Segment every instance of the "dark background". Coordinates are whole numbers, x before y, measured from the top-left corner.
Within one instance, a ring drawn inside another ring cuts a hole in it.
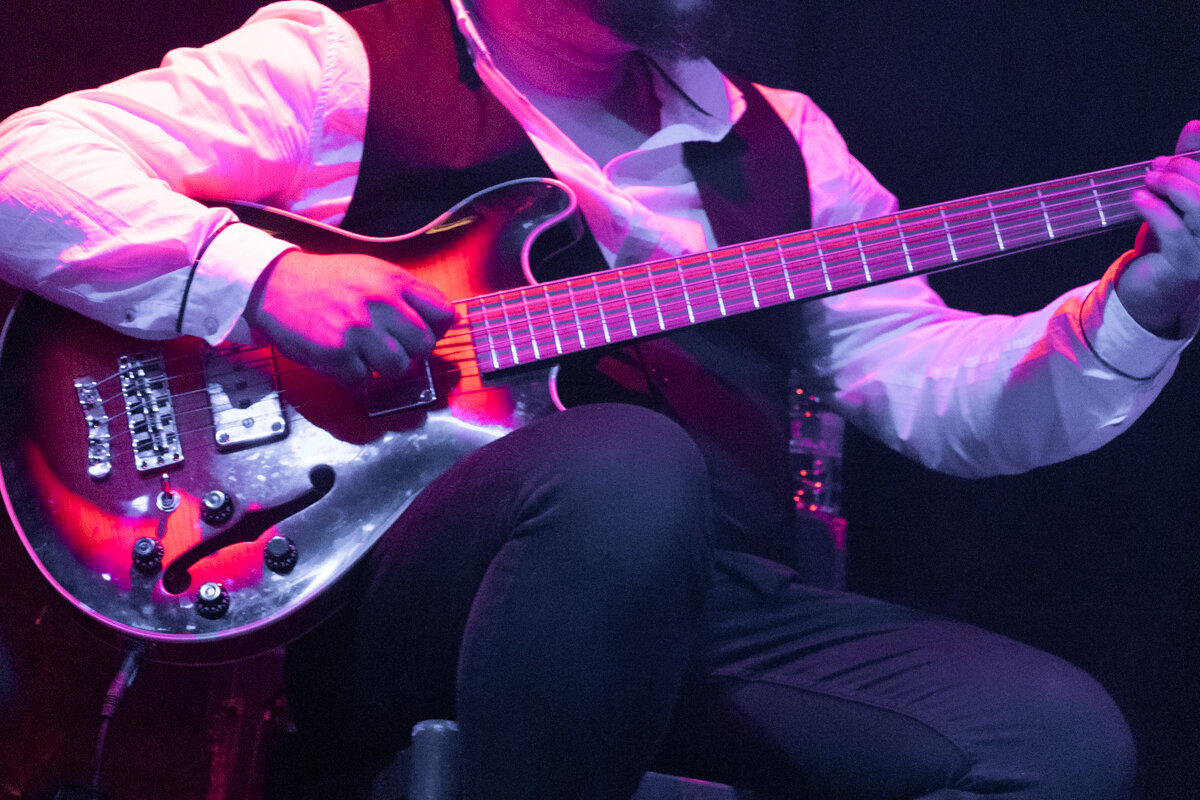
[[[931,474],[853,433],[847,443],[846,516],[850,519],[849,582],[857,590],[970,620],[1057,653],[1091,671],[1113,694],[1133,725],[1141,755],[1139,799],[1200,797],[1200,623],[1197,477],[1200,473],[1200,366],[1193,351],[1155,406],[1125,436],[1094,454],[1017,477],[968,481]],[[1171,149],[1181,124],[1200,111],[1200,13],[1194,0],[957,2],[742,0],[732,48],[718,59],[758,80],[804,90],[829,112],[860,159],[910,207],[1150,158]],[[9,645],[23,693],[0,721],[0,797],[31,797],[56,781],[86,778],[97,709],[118,656],[78,631],[7,531],[0,539],[0,635]],[[114,725],[106,779],[115,798],[236,798],[253,788],[220,745],[221,736],[247,740],[255,754],[273,699],[269,660],[249,668],[176,668],[149,664]],[[0,114],[153,64],[169,46],[202,43],[239,23],[260,2],[6,0],[0,7]],[[1128,230],[934,277],[935,286],[955,305],[986,312],[1016,312],[1044,304],[1069,287],[1094,278],[1132,241]]]

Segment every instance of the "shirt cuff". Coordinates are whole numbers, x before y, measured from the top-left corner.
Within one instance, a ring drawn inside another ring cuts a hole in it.
[[[236,222],[223,228],[213,237],[200,257],[188,286],[180,318],[180,333],[200,337],[213,346],[225,340],[239,323],[254,284],[263,270],[284,252],[297,247],[253,226]]]
[[[1117,373],[1136,380],[1146,380],[1155,377],[1183,348],[1189,340],[1164,339],[1146,330],[1135,321],[1121,303],[1115,291],[1116,278],[1120,271],[1134,256],[1134,251],[1130,250],[1117,259],[1087,296],[1080,310],[1080,323],[1085,340],[1095,356],[1102,362]]]

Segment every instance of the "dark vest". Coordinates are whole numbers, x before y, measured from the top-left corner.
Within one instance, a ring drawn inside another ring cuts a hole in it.
[[[707,459],[718,516],[717,545],[793,564],[791,479],[788,455],[787,395],[794,308],[779,307],[706,324],[623,347],[570,358],[563,365],[560,389],[577,402],[621,401],[648,406],[672,417],[691,433]],[[390,236],[419,227],[471,194],[508,179],[553,175],[518,123],[479,80],[445,0],[390,0],[345,13],[364,43],[369,62],[371,90],[364,151],[358,183],[342,227],[359,233]],[[735,80],[749,104],[743,117],[722,142],[685,144],[685,162],[699,184],[702,202],[719,244],[733,244],[805,229],[811,226],[806,169],[791,133],[758,90],[747,82]],[[597,271],[605,267],[590,235],[573,252],[576,264],[582,251]]]

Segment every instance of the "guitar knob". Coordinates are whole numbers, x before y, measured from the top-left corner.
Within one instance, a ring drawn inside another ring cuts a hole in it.
[[[164,553],[162,543],[157,539],[149,537],[140,537],[134,544],[132,550],[132,561],[135,568],[144,573],[154,573],[161,569]]]
[[[218,619],[225,615],[230,605],[229,593],[225,587],[219,583],[210,581],[202,584],[197,593],[195,600],[198,613],[208,619]]]
[[[285,574],[291,571],[298,561],[298,551],[294,543],[287,537],[280,535],[275,535],[264,546],[264,564],[275,573]]]
[[[204,494],[201,501],[200,514],[201,520],[210,525],[215,526],[223,524],[229,520],[233,513],[233,498],[221,490],[213,490]]]

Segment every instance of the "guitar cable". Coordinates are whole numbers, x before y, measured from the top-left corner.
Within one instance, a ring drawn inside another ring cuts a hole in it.
[[[94,799],[104,797],[100,790],[102,761],[109,725],[121,700],[134,680],[145,655],[146,648],[144,643],[137,639],[131,646],[125,655],[120,667],[109,686],[100,713],[100,723],[97,738],[91,787],[91,794]]]

